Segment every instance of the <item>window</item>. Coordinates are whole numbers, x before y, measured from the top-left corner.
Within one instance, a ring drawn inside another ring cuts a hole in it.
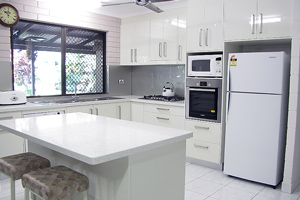
[[[75,93],[80,94],[97,94],[105,92],[104,80],[106,41],[106,33],[98,31],[53,25],[39,23],[26,21],[21,20],[18,24],[11,29],[12,33],[12,39],[13,49],[12,53],[13,61],[14,89],[25,91],[28,96],[43,96],[66,95],[70,95]]]

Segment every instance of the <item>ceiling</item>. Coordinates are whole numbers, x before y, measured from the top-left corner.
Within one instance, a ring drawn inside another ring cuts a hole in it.
[[[133,0],[102,0],[101,2],[106,4],[113,3],[118,3],[133,2],[132,4],[128,4],[112,6],[107,6],[94,9],[94,11],[98,13],[107,15],[120,18],[124,18],[143,14],[154,13],[156,13],[142,6],[139,6],[134,3]],[[153,4],[163,10],[165,10],[182,7],[187,5],[188,0],[176,0],[172,1],[155,3],[153,3]]]

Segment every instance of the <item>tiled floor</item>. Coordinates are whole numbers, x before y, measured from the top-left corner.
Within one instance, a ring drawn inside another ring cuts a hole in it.
[[[282,193],[279,185],[275,190],[271,187],[260,184],[242,180],[226,176],[220,171],[188,163],[186,163],[186,181],[185,200],[252,200],[300,200],[300,186],[295,190],[293,194]],[[10,200],[10,183],[8,178],[4,180],[0,181],[0,200]],[[16,200],[24,200],[24,192],[20,181],[16,181]]]

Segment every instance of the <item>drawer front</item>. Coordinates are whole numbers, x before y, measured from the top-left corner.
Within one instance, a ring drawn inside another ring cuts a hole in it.
[[[146,112],[144,114],[144,123],[161,126],[167,127],[180,129],[184,129],[184,117],[179,116],[167,115],[158,114],[154,113]]]
[[[186,153],[188,157],[192,157],[193,158],[211,162],[215,163],[220,164],[220,157],[221,159],[220,153],[221,155],[220,145],[212,143],[204,142],[192,139],[187,139],[187,146]]]
[[[219,124],[207,122],[191,120],[186,120],[185,127],[185,129],[193,132],[193,138],[197,140],[219,144],[221,143],[221,125]]]
[[[7,120],[17,118],[21,118],[22,114],[21,116],[21,112],[9,112],[5,113],[0,113],[0,121],[3,120]],[[0,133],[3,132],[3,131],[4,130],[0,129]]]
[[[144,104],[144,110],[145,112],[149,112],[161,114],[170,115],[183,116],[184,118],[184,107],[170,106],[154,104]]]

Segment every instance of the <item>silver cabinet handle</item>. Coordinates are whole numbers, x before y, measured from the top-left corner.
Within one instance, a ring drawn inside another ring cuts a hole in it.
[[[119,114],[119,119],[121,119],[121,106],[118,106]]]
[[[10,116],[6,117],[1,117],[0,120],[6,120],[13,119],[13,116]]]
[[[134,57],[133,49],[131,49],[131,63],[135,62],[134,61],[133,57]]]
[[[204,129],[209,130],[209,127],[200,126],[196,125],[193,126],[197,129]]]
[[[202,47],[202,31],[204,30],[200,29],[199,34],[199,46]]]
[[[99,115],[99,109],[97,108],[95,108],[96,112],[96,115]]]
[[[254,34],[255,18],[255,16],[253,13],[251,16],[251,23],[252,21],[251,26],[251,33]]]
[[[159,46],[159,57],[162,57],[162,43],[160,41]]]
[[[134,52],[135,61],[137,64],[137,49],[135,49]]]
[[[157,107],[156,109],[159,110],[169,111],[171,109]]]
[[[207,149],[210,147],[208,146],[206,146],[194,144],[195,149],[196,148],[200,148]]]
[[[178,50],[178,60],[181,61],[182,61],[182,47],[183,46],[179,45]]]
[[[208,28],[206,29],[205,40],[205,45],[208,46]]]
[[[167,57],[167,42],[164,42],[164,57]]]
[[[156,116],[157,119],[162,120],[171,120],[169,118],[157,117]]]
[[[263,21],[263,15],[264,14],[260,13],[260,24],[259,28],[260,26],[259,33],[262,34],[263,29],[262,31]]]

